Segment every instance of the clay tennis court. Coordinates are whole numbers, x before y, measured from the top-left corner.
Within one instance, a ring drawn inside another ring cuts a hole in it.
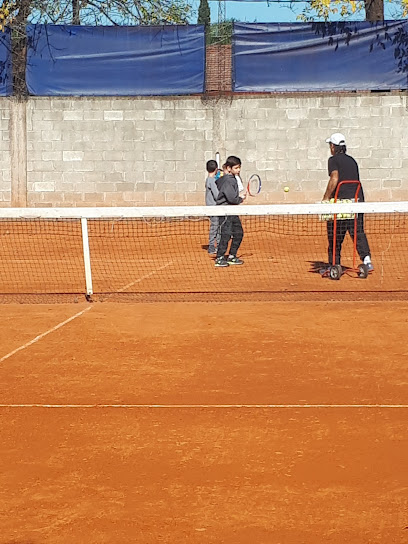
[[[0,502],[1,544],[32,544],[144,542],[315,544],[322,541],[337,544],[407,543],[408,533],[407,423],[408,419],[406,365],[408,350],[406,342],[408,301],[311,302],[147,303],[10,304],[1,306],[0,338],[1,436]]]
[[[408,351],[405,341],[408,303],[407,226],[403,216],[391,214],[387,221],[367,220],[367,230],[377,271],[362,281],[352,269],[352,244],[348,238],[343,246],[343,262],[347,272],[338,282],[321,278],[317,270],[328,256],[324,222],[282,218],[244,219],[245,238],[240,250],[246,266],[218,270],[205,250],[209,223],[202,219],[169,221],[161,219],[88,221],[94,303],[86,302],[81,224],[75,220],[2,221],[1,225],[0,284],[2,319],[0,324],[1,450],[1,544],[33,544],[137,542],[240,543],[406,543],[408,536],[408,479],[406,472],[408,412],[406,370]]]

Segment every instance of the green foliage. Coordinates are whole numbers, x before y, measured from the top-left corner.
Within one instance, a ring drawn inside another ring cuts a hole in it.
[[[79,10],[79,20],[82,25],[101,25],[172,24],[187,24],[191,15],[192,9],[187,0],[57,0],[15,0],[17,12],[19,7],[28,2],[30,6],[28,20],[32,23],[72,24],[75,5]]]
[[[334,18],[338,19],[346,19],[364,10],[364,1],[335,0],[311,0],[305,7],[301,14],[297,18],[305,22],[324,21],[326,22]]]
[[[384,20],[384,5],[383,0],[310,0],[305,6],[301,13],[296,17],[300,20],[307,22],[323,21],[323,22],[355,19],[357,15],[364,14],[366,21],[375,21]],[[388,0],[388,4],[399,5],[404,17],[407,12],[408,0]]]
[[[221,23],[216,23],[211,25],[210,30],[207,37],[207,45],[212,45],[216,44],[219,45],[228,45],[232,43],[232,38],[233,20],[229,20]]]

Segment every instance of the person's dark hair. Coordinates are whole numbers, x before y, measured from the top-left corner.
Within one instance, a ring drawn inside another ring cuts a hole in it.
[[[234,156],[229,156],[226,160],[225,164],[227,167],[231,167],[239,165],[241,165],[241,161],[238,157]]]
[[[346,145],[337,145],[333,144],[334,148],[334,150],[335,154],[339,154],[344,153],[342,154],[346,153],[347,150]]]
[[[206,164],[206,169],[208,173],[211,173],[217,170],[218,169],[218,165],[216,161],[214,160],[208,160]]]

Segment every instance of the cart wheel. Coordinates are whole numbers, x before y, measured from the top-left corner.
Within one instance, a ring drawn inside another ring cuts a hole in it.
[[[367,265],[363,264],[360,264],[358,268],[359,270],[358,276],[363,279],[368,277],[368,269]]]
[[[335,265],[330,268],[330,278],[333,280],[339,280],[342,274],[342,269],[341,265]]]

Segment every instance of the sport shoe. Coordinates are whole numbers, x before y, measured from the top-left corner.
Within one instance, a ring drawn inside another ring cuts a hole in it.
[[[372,263],[371,262],[367,264],[366,265],[368,274],[369,273],[370,273],[374,271],[374,267]]]
[[[215,263],[215,267],[228,267],[229,265],[229,264],[225,258],[225,256],[221,256],[221,257],[216,258]]]
[[[244,261],[235,256],[230,255],[227,260],[227,263],[233,265],[240,265],[244,264]]]

